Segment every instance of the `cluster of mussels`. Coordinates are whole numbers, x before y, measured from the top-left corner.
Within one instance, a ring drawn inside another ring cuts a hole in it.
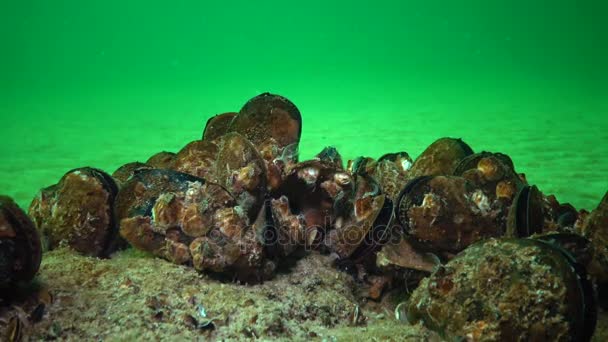
[[[442,138],[430,145],[415,161],[406,152],[390,153],[376,159],[361,157],[344,164],[336,148],[327,147],[311,160],[298,162],[298,148],[302,127],[300,111],[285,97],[264,93],[249,100],[238,113],[223,113],[208,120],[201,139],[188,143],[179,153],[160,152],[144,163],[128,163],[109,175],[98,169],[82,168],[69,171],[57,184],[42,190],[29,207],[30,220],[9,198],[0,197],[0,287],[33,278],[40,262],[41,246],[35,229],[41,234],[44,248],[49,250],[64,244],[85,255],[105,257],[128,244],[172,262],[249,283],[268,280],[285,259],[302,255],[302,251],[315,250],[332,255],[336,266],[354,274],[369,298],[378,299],[390,288],[415,288],[408,302],[397,307],[397,315],[412,323],[421,321],[447,338],[589,340],[595,327],[597,295],[602,303],[608,278],[608,194],[594,212],[579,211],[544,194],[515,170],[512,160],[502,153],[474,152],[462,139]]]

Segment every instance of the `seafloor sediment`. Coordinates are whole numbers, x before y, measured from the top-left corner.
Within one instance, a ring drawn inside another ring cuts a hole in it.
[[[281,272],[272,280],[256,285],[246,285],[216,280],[191,268],[176,265],[132,249],[117,253],[110,259],[103,260],[79,255],[67,248],[46,253],[37,281],[37,286],[50,289],[53,298],[41,321],[29,327],[28,334],[32,340],[49,339],[123,341],[129,340],[262,339],[286,339],[351,340],[355,338],[366,340],[426,340],[437,336],[420,325],[412,325],[396,320],[393,309],[396,303],[403,299],[395,295],[386,296],[384,302],[367,302],[358,295],[356,286],[351,276],[332,267],[327,257],[314,253],[298,260],[287,270]]]

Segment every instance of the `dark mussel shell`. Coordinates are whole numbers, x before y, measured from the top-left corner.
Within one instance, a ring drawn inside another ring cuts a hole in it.
[[[163,151],[155,154],[148,159],[145,164],[146,164],[154,168],[163,169],[172,169],[176,158],[176,154],[172,152]]]
[[[421,321],[429,328],[440,333],[449,340],[463,335],[475,340],[482,337],[497,340],[546,340],[589,341],[594,331],[596,320],[596,306],[592,289],[584,274],[584,268],[578,266],[564,250],[544,241],[532,239],[491,239],[474,244],[443,266],[436,268],[428,278],[424,279],[409,299],[407,306],[407,319],[412,324]],[[500,315],[496,315],[496,308],[500,308]]]
[[[462,159],[474,153],[471,147],[462,140],[453,138],[441,138],[434,142],[422,152],[414,162],[409,172],[412,177],[440,175],[451,175]]]
[[[485,238],[502,236],[504,234],[508,207],[491,201],[477,188],[470,182],[462,177],[448,176],[423,176],[412,180],[404,188],[400,195],[396,206],[398,222],[403,230],[409,235],[415,238],[424,248],[436,252],[457,253],[472,243]]]
[[[512,204],[508,214],[507,225],[507,236],[516,237],[527,237],[532,235],[541,233],[543,230],[544,219],[543,198],[542,194],[535,185],[522,187]]]
[[[31,280],[38,271],[41,261],[42,249],[40,239],[34,224],[25,213],[10,197],[4,196],[0,196],[0,289],[10,286],[17,282],[26,282]]]
[[[282,96],[268,93],[263,93],[249,100],[239,112],[232,122],[229,129],[230,132],[237,132],[243,135],[256,146],[266,143],[268,139],[273,139],[278,145],[282,149],[290,145],[299,143],[302,129],[302,120],[300,112],[296,106],[286,98]]]
[[[139,162],[132,162],[121,166],[112,173],[112,177],[116,183],[119,187],[126,182],[132,177],[134,173],[140,170],[147,169],[152,169],[153,167],[147,164]]]
[[[218,138],[222,136],[228,132],[229,127],[231,123],[234,118],[239,113],[233,112],[226,112],[228,113],[219,114],[209,118],[204,129],[203,133],[202,140],[213,140]]]
[[[56,185],[42,190],[38,196],[34,199],[29,209],[29,213],[41,234],[46,246],[50,249],[56,249],[60,244],[65,243],[77,251],[85,255],[105,257],[119,246],[117,225],[114,218],[114,201],[117,194],[118,188],[112,177],[101,170],[86,167],[71,170],[66,173]]]

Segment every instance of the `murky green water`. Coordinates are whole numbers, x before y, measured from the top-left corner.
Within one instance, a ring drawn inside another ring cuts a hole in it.
[[[604,1],[339,1],[116,1],[57,1],[27,0],[0,4],[2,43],[0,58],[0,193],[8,194],[26,207],[39,188],[56,182],[66,170],[81,166],[95,166],[111,172],[120,165],[135,160],[143,161],[159,150],[177,151],[189,141],[199,138],[208,117],[220,112],[237,110],[251,97],[265,91],[283,94],[298,104],[304,119],[302,154],[305,159],[327,145],[335,145],[347,159],[363,154],[375,157],[390,151],[405,150],[416,156],[435,139],[444,136],[462,137],[476,150],[500,151],[511,155],[518,169],[546,193],[555,193],[559,200],[589,209],[595,206],[608,188],[608,4]]]

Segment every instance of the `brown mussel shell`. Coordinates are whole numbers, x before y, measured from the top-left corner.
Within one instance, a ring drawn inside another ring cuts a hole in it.
[[[153,167],[147,164],[139,162],[132,162],[121,166],[112,173],[112,177],[115,181],[118,186],[120,187],[125,183],[132,177],[134,173],[140,170],[147,169],[152,169]]]
[[[474,153],[471,147],[462,140],[453,138],[441,138],[434,142],[422,152],[414,162],[409,172],[410,177],[442,175],[451,175],[462,159]]]
[[[120,244],[117,227],[114,217],[114,201],[118,191],[118,187],[112,177],[101,170],[87,167],[70,170],[66,173],[56,185],[42,190],[30,206],[29,213],[41,234],[47,249],[56,249],[60,244],[65,243],[80,253],[91,256],[104,257],[111,253]]]
[[[176,158],[176,154],[172,152],[164,151],[157,153],[152,156],[144,163],[154,168],[161,169],[172,169]]]
[[[215,141],[204,140],[197,140],[189,143],[178,152],[171,168],[176,171],[188,174],[211,181],[215,180],[215,164],[219,151],[219,147]]]
[[[25,213],[10,197],[4,196],[0,196],[0,289],[5,287],[10,286],[16,282],[26,282],[31,280],[38,271],[41,261],[42,249],[40,239],[34,224]]]
[[[299,143],[302,129],[302,120],[300,112],[296,106],[286,98],[282,96],[268,93],[263,93],[249,100],[239,112],[237,116],[232,120],[229,131],[242,134],[256,146],[264,144],[267,140],[272,139],[277,142],[281,149],[293,144]]]
[[[231,123],[234,118],[239,113],[233,112],[226,112],[228,113],[219,114],[209,118],[204,129],[203,133],[202,140],[214,140],[220,137],[228,132],[229,127]]]
[[[214,177],[217,183],[221,185],[228,190],[237,201],[238,205],[246,212],[249,218],[250,222],[254,221],[261,209],[267,187],[266,166],[264,161],[252,143],[243,136],[237,133],[232,132],[225,135],[220,139],[218,152],[214,167]]]
[[[161,194],[166,193],[185,192],[188,188],[190,183],[195,183],[206,184],[206,180],[184,173],[171,170],[159,169],[151,169],[138,171],[126,182],[120,190],[116,198],[115,207],[116,217],[119,223],[124,218],[140,215],[151,215],[153,206],[156,200]]]

